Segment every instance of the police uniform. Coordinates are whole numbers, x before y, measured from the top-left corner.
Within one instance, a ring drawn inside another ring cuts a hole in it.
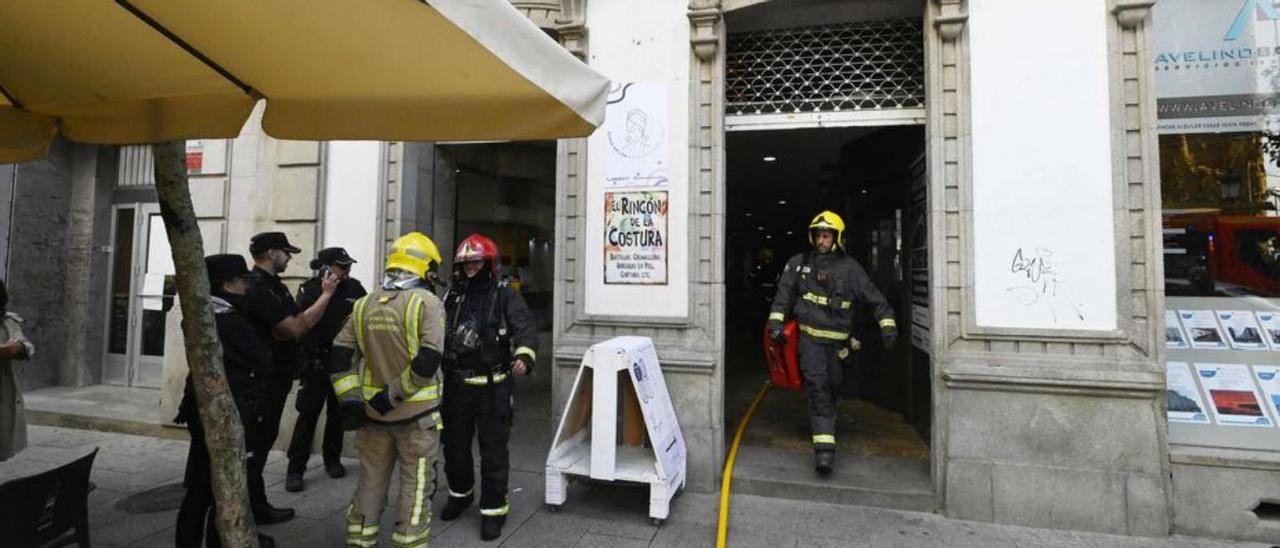
[[[481,459],[480,511],[483,519],[508,515],[509,440],[512,423],[512,373],[509,364],[519,355],[531,369],[536,357],[538,338],[531,313],[520,294],[503,284],[495,284],[490,272],[482,270],[476,278],[459,280],[445,296],[447,324],[446,335],[444,416],[447,427],[444,431],[445,470],[449,485],[450,504],[461,509],[469,505],[474,495],[475,474],[472,452],[472,439],[478,439]],[[468,351],[458,349],[458,327],[469,323],[473,324],[479,336],[479,347]],[[497,522],[484,537],[497,537],[500,533],[502,519]],[[441,517],[452,520],[457,514],[451,511]]]
[[[300,368],[300,346],[297,340],[278,340],[272,335],[273,328],[286,319],[298,315],[301,311],[290,292],[277,275],[255,265],[249,277],[250,286],[243,299],[244,311],[256,328],[260,336],[271,349],[272,367],[266,381],[267,389],[261,406],[262,418],[260,435],[247,471],[250,502],[255,515],[261,516],[277,511],[267,502],[263,472],[270,450],[278,436],[280,423],[286,403]],[[269,249],[280,249],[290,253],[299,253],[299,249],[289,244],[283,233],[269,232],[255,235],[251,244],[251,253]],[[292,517],[291,511],[282,509],[288,516],[279,519],[288,519]]]
[[[795,255],[787,262],[779,279],[769,318],[771,328],[777,334],[784,319],[792,316],[797,320],[799,331],[798,348],[800,367],[808,400],[813,445],[819,456],[818,467],[821,472],[830,472],[830,456],[836,447],[835,426],[836,419],[835,400],[836,392],[843,379],[839,355],[849,342],[854,326],[854,315],[860,302],[871,307],[888,345],[893,345],[897,334],[893,310],[856,260],[845,254],[843,240],[844,222],[839,216],[828,211],[818,215],[810,225],[810,230],[826,229],[836,233],[832,251],[825,253],[811,251]],[[823,458],[828,459],[824,469]]]
[[[242,302],[240,296],[223,293],[216,287],[211,297],[217,334],[222,346],[223,369],[243,427],[248,456],[252,457],[259,436],[260,408],[266,393],[266,376],[271,367],[270,349],[238,305]],[[214,500],[211,481],[210,460],[205,434],[197,409],[192,381],[188,375],[177,421],[187,423],[191,438],[185,476],[187,491],[179,509],[176,531],[176,547],[199,547],[206,535],[209,547],[218,545],[213,512]],[[237,255],[214,255],[206,259],[211,278],[216,283],[248,272],[243,258]]]
[[[361,462],[360,475],[354,497],[347,513],[346,540],[347,546],[376,546],[381,514],[384,508],[393,470],[399,465],[398,519],[391,538],[394,546],[426,546],[430,533],[435,461],[439,450],[441,380],[439,369],[445,322],[441,300],[426,288],[388,289],[384,287],[357,301],[352,314],[335,341],[330,360],[331,379],[342,409],[344,428],[357,429],[356,446]],[[430,240],[417,232],[398,238],[388,258],[387,270],[413,268],[416,260],[424,263],[413,273],[424,279],[431,263],[439,264],[439,256]],[[353,425],[351,415],[360,418]]]
[[[313,438],[321,410],[325,409],[326,415],[321,453],[331,477],[340,477],[344,474],[339,461],[342,452],[343,438],[337,401],[329,377],[327,368],[329,353],[334,340],[350,315],[356,301],[368,293],[358,280],[348,277],[341,280],[321,318],[302,340],[303,365],[300,380],[300,388],[294,401],[298,414],[288,452],[288,475],[298,475],[298,490],[302,487],[301,478],[310,456]],[[306,309],[318,300],[322,292],[322,277],[317,276],[310,279],[300,287],[297,300],[299,308]],[[327,248],[318,253],[319,257],[312,264],[313,270],[335,263],[350,265],[355,263],[342,248]]]

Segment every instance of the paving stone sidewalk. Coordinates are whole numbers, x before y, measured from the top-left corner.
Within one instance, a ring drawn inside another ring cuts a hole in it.
[[[1144,539],[1089,533],[1057,531],[953,520],[938,515],[739,495],[733,499],[729,545],[735,547],[1047,547],[1051,546],[1154,547],[1263,546],[1193,538]],[[511,515],[503,537],[488,544],[479,540],[477,511],[472,510],[455,522],[434,522],[432,546],[589,547],[627,548],[631,547],[706,546],[714,545],[718,497],[712,494],[686,493],[673,502],[672,517],[661,527],[650,524],[646,516],[647,494],[644,488],[582,482],[571,485],[568,502],[561,512],[552,513],[542,504],[543,480],[536,463],[520,463],[512,473]],[[188,442],[184,441],[54,427],[32,426],[29,448],[0,466],[0,482],[49,469],[100,448],[92,476],[97,488],[90,496],[90,530],[94,547],[135,547],[172,546],[177,504]],[[280,546],[314,548],[342,546],[344,511],[355,486],[356,460],[345,460],[350,474],[337,481],[325,476],[316,457],[307,475],[307,490],[297,494],[283,491],[285,465],[283,452],[273,452],[266,472],[270,498],[276,506],[296,508],[299,517],[289,522],[262,528],[277,539]],[[438,509],[445,495],[442,485],[434,498]],[[391,515],[383,528],[389,538]]]

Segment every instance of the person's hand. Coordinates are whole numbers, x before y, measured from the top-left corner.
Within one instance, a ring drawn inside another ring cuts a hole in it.
[[[895,326],[885,326],[881,328],[881,336],[885,349],[889,350],[893,350],[896,346],[898,336],[898,332]]]
[[[774,341],[778,343],[785,343],[785,333],[782,325],[775,322],[769,323],[768,329],[769,337]]]
[[[391,401],[389,394],[389,391],[385,385],[382,390],[369,400],[369,406],[381,415],[385,415],[393,410],[394,406]]]
[[[322,280],[322,293],[328,295],[332,295],[336,290],[341,280],[341,278],[331,272],[327,272]]]
[[[361,402],[355,401],[341,403],[339,411],[341,426],[343,431],[354,431],[361,428],[366,420],[364,406]]]
[[[26,350],[21,341],[14,340],[0,344],[0,358],[11,358],[19,356]]]
[[[526,374],[532,369],[528,362],[528,358],[522,355],[514,358],[511,364],[512,371],[515,375],[522,376]]]

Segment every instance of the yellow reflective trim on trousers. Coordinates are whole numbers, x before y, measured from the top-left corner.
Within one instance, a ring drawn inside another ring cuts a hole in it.
[[[336,396],[340,397],[352,390],[361,386],[358,376],[354,373],[345,375],[332,383],[334,390]]]
[[[826,306],[830,302],[828,297],[819,295],[811,292],[807,292],[802,295],[802,299],[819,305]]]
[[[464,384],[478,386],[484,386],[489,384],[489,376],[474,376],[463,379]],[[505,381],[508,376],[506,373],[502,373],[493,376],[493,383],[496,384]]]
[[[514,356],[527,355],[531,360],[536,361],[536,352],[532,349],[528,347],[524,346],[520,346],[514,351]]]
[[[416,526],[419,524],[422,512],[423,498],[427,481],[427,459],[421,456],[417,461],[416,479],[414,497],[414,505],[411,517],[411,525]]]
[[[888,327],[896,327],[896,321],[891,318],[886,318],[879,321],[879,325],[881,328]]]
[[[367,295],[357,301],[354,308],[355,326],[358,349],[363,353],[366,353],[364,337],[364,315],[365,307],[368,297]]]
[[[371,548],[377,546],[378,541],[376,537],[372,538],[355,538],[348,536],[345,542],[345,546],[353,546],[361,548]]]
[[[840,304],[840,308],[845,310],[850,309],[853,303],[850,301],[841,301]]]
[[[785,314],[781,312],[773,312],[769,314],[768,319],[772,321],[777,321],[781,322],[785,320]]]
[[[817,434],[812,436],[813,444],[834,444],[836,443],[834,435],[824,434]]]
[[[842,332],[817,328],[801,324],[799,327],[800,331],[813,337],[834,340],[844,340],[848,338],[849,334],[845,332]]]
[[[411,534],[393,533],[391,538],[393,545],[400,547],[421,546],[425,546],[430,534],[430,529],[421,533],[410,535]]]
[[[480,509],[481,514],[484,516],[501,516],[509,514],[509,504],[505,504],[501,507],[496,509]]]

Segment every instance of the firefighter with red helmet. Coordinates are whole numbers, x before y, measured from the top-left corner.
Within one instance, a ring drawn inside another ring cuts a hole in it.
[[[512,379],[530,372],[535,364],[538,338],[532,315],[520,294],[498,279],[498,249],[494,242],[483,235],[473,234],[459,243],[455,256],[453,282],[445,296],[446,334],[444,362],[445,384],[443,407],[445,471],[449,487],[449,498],[440,516],[445,522],[455,519],[475,501],[475,478],[471,446],[473,438],[478,438],[481,458],[480,490],[481,538],[488,541],[499,537],[509,511],[508,494],[509,455],[508,446],[512,421]]]
[[[835,400],[843,375],[839,358],[853,339],[855,304],[870,305],[878,322],[885,347],[892,350],[898,335],[893,309],[856,260],[847,255],[844,239],[845,223],[840,216],[830,211],[822,211],[809,224],[809,236],[812,250],[793,256],[786,264],[779,279],[768,322],[769,336],[780,343],[785,339],[783,324],[790,316],[797,320],[799,333],[798,358],[808,402],[816,470],[825,476],[833,470],[836,445],[835,426],[836,419]]]

